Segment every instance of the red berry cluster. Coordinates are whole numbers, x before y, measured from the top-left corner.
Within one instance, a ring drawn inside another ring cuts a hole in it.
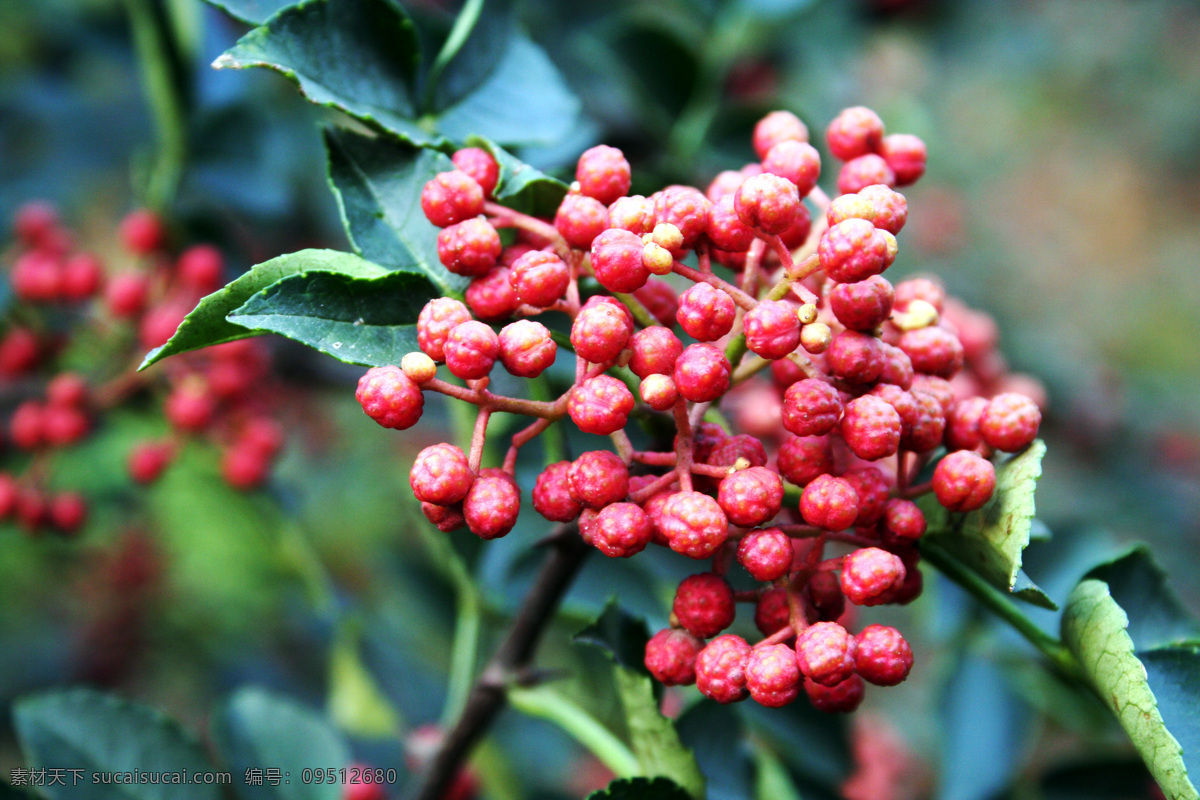
[[[11,265],[8,276],[16,301],[0,322],[0,411],[13,453],[14,471],[0,473],[0,521],[15,517],[31,534],[48,528],[69,535],[83,527],[88,502],[76,492],[52,489],[51,451],[75,445],[104,423],[105,414],[148,393],[161,395],[164,414],[175,432],[171,439],[138,443],[128,455],[128,470],[136,483],[149,484],[162,474],[187,435],[203,432],[223,449],[222,473],[229,484],[244,490],[262,485],[283,443],[283,432],[271,416],[279,402],[270,386],[267,357],[258,341],[236,341],[182,358],[161,376],[134,371],[146,350],[166,343],[199,299],[222,284],[224,268],[222,252],[208,244],[196,244],[173,256],[168,249],[168,234],[158,216],[146,210],[133,211],[121,222],[116,237],[122,247],[114,265],[75,247],[73,235],[50,205],[32,202],[19,210],[14,221],[15,247],[4,260]],[[89,347],[106,358],[88,360],[88,374],[60,369],[64,358],[78,364],[80,347]]]
[[[720,703],[752,698],[767,706],[784,706],[803,692],[822,711],[850,711],[861,702],[864,681],[889,687],[906,679],[913,653],[898,630],[873,624],[852,635],[844,625],[847,600],[856,607],[911,602],[922,589],[915,542],[925,533],[925,518],[913,498],[930,490],[952,511],[978,510],[994,493],[993,451],[1017,451],[1032,443],[1040,423],[1039,403],[1010,389],[1031,380],[1007,374],[991,319],[953,299],[931,278],[914,278],[894,285],[881,275],[893,262],[909,209],[896,187],[914,182],[925,170],[925,146],[913,135],[887,135],[874,111],[856,107],[840,113],[826,132],[829,151],[844,162],[832,200],[817,186],[822,160],[800,119],[777,111],[760,120],[752,140],[761,161],[718,174],[705,191],[681,185],[630,197],[630,166],[618,149],[599,145],[581,156],[574,183],[551,220],[522,215],[489,200],[498,172],[483,150],[460,150],[452,170],[427,183],[420,199],[427,217],[441,228],[437,250],[447,270],[472,278],[464,302],[445,297],[429,302],[417,321],[420,352],[406,354],[400,365],[371,369],[359,383],[358,397],[366,413],[386,427],[406,429],[420,420],[424,391],[436,391],[479,407],[471,451],[444,442],[422,450],[411,471],[411,485],[427,517],[446,532],[463,526],[485,539],[505,535],[515,524],[522,499],[514,469],[519,448],[564,416],[584,432],[611,438],[612,446],[546,466],[531,489],[533,508],[550,521],[577,522],[582,539],[610,557],[629,557],[654,544],[713,565],[679,584],[669,627],[650,639],[645,664],[663,684],[691,684]],[[575,382],[556,400],[532,401],[490,392],[489,375],[496,362],[517,377],[536,377],[554,361],[560,344],[536,316],[565,315],[575,359]],[[498,410],[534,418],[513,437],[502,466],[481,464],[489,416]],[[669,413],[677,433],[670,449],[638,450],[625,431],[629,419]],[[752,603],[763,639],[755,644],[725,631],[734,621],[736,602]],[[762,587],[735,592],[726,576],[735,561]],[[942,453],[929,485],[913,485],[914,476]],[[439,362],[466,387],[437,378]],[[515,243],[504,246],[500,230],[515,229]]]

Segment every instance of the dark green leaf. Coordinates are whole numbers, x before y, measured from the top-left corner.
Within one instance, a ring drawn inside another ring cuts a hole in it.
[[[825,788],[836,790],[852,771],[853,765],[849,741],[849,728],[845,715],[833,715],[818,711],[802,699],[783,708],[769,709],[750,702],[741,704],[740,713],[747,724],[772,742],[776,753],[802,776],[809,777]]]
[[[16,788],[3,781],[0,781],[0,800],[34,800],[34,795],[27,793]]]
[[[587,800],[688,800],[689,794],[678,785],[665,778],[646,779],[638,777],[630,779],[623,778],[614,780],[604,789],[595,791],[587,796]]]
[[[424,272],[445,293],[460,292],[468,283],[467,279],[447,271],[438,258],[436,244],[438,229],[427,220],[419,203],[423,186],[439,173],[454,168],[449,158],[439,152],[330,127],[325,133],[330,181],[338,201],[345,227],[356,250],[366,258],[392,268]]]
[[[419,58],[419,47],[414,24],[395,0],[311,0],[285,9],[248,33],[213,63],[216,68],[269,67],[295,82],[310,101],[337,109],[413,143],[430,143],[436,139],[414,121],[419,113],[414,95]]]
[[[264,23],[272,16],[288,6],[297,4],[300,0],[206,0],[209,4],[221,9],[230,15],[244,22],[254,25],[260,25]]]
[[[704,776],[707,789],[707,800],[742,800],[751,796],[754,769],[745,745],[744,726],[735,709],[728,705],[722,705],[706,699],[690,707],[675,723],[682,743],[692,750]]]
[[[451,32],[438,54],[430,71],[429,81],[434,85],[434,110],[447,108],[461,101],[484,82],[506,52],[510,39],[517,33],[511,0],[468,0],[463,6]]]
[[[255,294],[285,277],[307,271],[327,271],[362,277],[373,277],[386,274],[386,270],[355,255],[338,251],[310,249],[277,257],[255,266],[225,287],[201,300],[166,344],[148,353],[138,369],[144,369],[168,356],[263,333],[228,321],[227,316]]]
[[[648,675],[644,662],[646,644],[651,635],[644,620],[633,616],[622,610],[615,597],[609,600],[603,613],[594,622],[575,634],[572,641],[593,645],[604,650],[615,663],[628,669]]]
[[[1155,563],[1148,549],[1140,544],[1121,556],[1091,570],[1086,577],[1100,580],[1108,584],[1111,597],[1128,615],[1128,632],[1138,652],[1170,644],[1196,642],[1200,634],[1200,626],[1187,612],[1167,584],[1165,572]]]
[[[54,800],[202,800],[218,800],[221,791],[214,784],[158,784],[127,782],[121,785],[92,783],[93,773],[127,772],[168,773],[176,775],[210,772],[214,769],[199,744],[174,722],[152,708],[87,689],[53,691],[23,699],[16,704],[14,712],[15,729],[27,761],[33,766],[82,770],[80,784],[74,785],[71,773],[64,775],[65,785],[41,786],[42,793]]]
[[[1139,760],[1117,761],[1105,760],[1072,765],[1056,769],[1042,780],[1041,789],[1046,800],[1122,800],[1145,797],[1152,780],[1144,765]]]
[[[1057,605],[1021,571],[1022,553],[1029,543],[1035,511],[1034,496],[1037,481],[1041,474],[1041,461],[1045,453],[1045,444],[1038,439],[1026,450],[996,465],[996,488],[992,499],[981,509],[965,514],[950,513],[930,496],[921,501],[929,526],[928,539],[977,572],[991,584],[1023,600],[1053,610]]]
[[[1181,746],[1183,761],[1190,775],[1200,774],[1200,717],[1196,714],[1200,706],[1200,645],[1165,647],[1138,654],[1146,670],[1148,684],[1158,703],[1158,709],[1168,729]]]
[[[280,334],[348,363],[375,366],[397,364],[404,354],[417,350],[416,322],[423,305],[440,294],[426,276],[409,272],[393,272],[374,278],[359,278],[340,273],[310,272],[287,277],[255,295],[229,315],[230,320],[252,329]]]
[[[337,783],[309,783],[302,780],[303,769],[329,768],[340,769],[350,765],[350,753],[345,743],[324,717],[290,700],[259,689],[242,689],[214,714],[212,733],[214,744],[232,771],[239,796],[248,800],[340,800],[343,788]],[[279,786],[246,784],[244,778],[248,769],[279,768],[287,778]]]
[[[509,208],[540,217],[552,217],[568,191],[568,185],[524,163],[498,145],[482,137],[472,137],[466,141],[468,145],[480,147],[490,152],[496,160],[500,168],[498,183],[493,195],[496,201]]]
[[[693,753],[683,745],[673,723],[659,711],[650,676],[614,665],[614,676],[625,713],[633,750],[643,774],[648,777],[663,776],[675,781],[695,800],[705,798],[705,783]]]

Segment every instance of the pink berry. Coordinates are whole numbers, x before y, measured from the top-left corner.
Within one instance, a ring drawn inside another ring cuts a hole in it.
[[[738,434],[733,436],[722,436],[712,447],[706,458],[702,459],[703,463],[719,466],[734,466],[739,460],[744,459],[751,467],[764,467],[767,463],[767,456],[765,448],[760,440],[747,434]]]
[[[914,379],[914,372],[910,358],[899,348],[885,342],[882,347],[884,358],[883,366],[878,379],[880,383],[891,384],[904,390],[910,389]]]
[[[538,476],[532,495],[532,503],[535,510],[548,520],[558,522],[570,522],[578,517],[582,509],[581,503],[574,498],[570,491],[568,477],[572,462],[560,461],[547,466]]]
[[[622,502],[605,506],[600,512],[595,522],[591,537],[593,545],[607,556],[626,558],[642,551],[650,541],[652,536],[652,523],[641,507],[632,503]]]
[[[1030,445],[1036,437],[1041,423],[1041,413],[1035,402],[1025,395],[1013,392],[997,394],[991,400],[979,420],[979,432],[984,442],[997,450],[1008,452],[1016,452]]]
[[[733,252],[745,251],[755,239],[755,230],[741,221],[735,207],[735,201],[732,194],[727,194],[714,201],[709,208],[706,232],[709,238],[718,249]]]
[[[910,357],[915,371],[949,379],[962,368],[964,361],[964,353],[962,345],[956,335],[944,328],[937,326],[932,326],[908,331],[902,334],[896,345]]]
[[[842,592],[838,577],[832,572],[821,571],[814,574],[810,577],[805,588],[805,593],[810,614],[815,621],[835,621],[843,615],[845,608],[845,597]]]
[[[623,461],[616,454],[609,451],[589,451],[580,455],[570,466],[567,473],[567,487],[570,497],[577,502],[592,508],[597,509],[622,501],[629,493],[629,477],[628,470]]]
[[[877,228],[888,231],[894,235],[898,234],[906,223],[908,210],[906,198],[884,183],[869,185],[859,190],[858,196],[868,202],[871,207],[871,212],[868,218]]]
[[[677,318],[681,326],[686,333],[701,342],[715,341],[729,333],[733,325],[736,309],[733,299],[728,294],[702,282],[694,285],[685,291],[680,297]]]
[[[846,598],[856,605],[874,606],[889,601],[892,595],[904,583],[906,572],[904,564],[898,556],[876,547],[867,547],[858,550],[847,556],[843,564],[840,580],[841,589]]]
[[[973,451],[961,450],[950,453],[938,462],[933,475],[933,488],[939,503],[951,511],[968,512],[982,507],[992,496],[996,483],[995,469],[991,463]]]
[[[785,178],[766,173],[746,179],[734,194],[735,211],[743,224],[769,235],[777,235],[788,229],[793,223],[801,206],[800,196],[795,184]]]
[[[984,442],[980,428],[980,422],[989,404],[989,400],[982,397],[970,397],[955,404],[947,415],[944,437],[947,450],[975,450]]]
[[[718,502],[731,523],[743,527],[753,527],[767,522],[779,513],[783,497],[783,484],[778,475],[761,466],[755,466],[735,473],[723,479],[719,485]]]
[[[39,247],[52,236],[59,224],[59,215],[54,205],[44,201],[30,201],[21,205],[14,214],[13,223],[13,234],[26,247]]]
[[[228,485],[240,491],[247,491],[263,486],[269,475],[271,464],[270,458],[260,450],[236,442],[223,453],[221,466],[222,476]]]
[[[166,233],[163,223],[158,215],[147,209],[138,209],[129,213],[120,223],[120,236],[123,244],[130,251],[139,255],[150,255],[165,245]]]
[[[802,488],[819,476],[833,471],[834,463],[832,447],[827,436],[789,436],[780,448],[777,458],[777,465],[780,471],[788,481]]]
[[[50,523],[54,528],[64,534],[70,535],[78,532],[87,519],[88,507],[85,499],[79,494],[75,492],[64,492],[53,495],[50,499],[47,511]]]
[[[923,300],[931,305],[940,313],[944,310],[945,300],[945,290],[937,279],[926,277],[918,277],[899,282],[895,288],[895,305],[897,309],[903,309],[914,300]]]
[[[864,460],[873,461],[895,454],[901,439],[901,418],[894,408],[883,399],[867,394],[853,400],[846,404],[840,427],[844,439],[853,453]]]
[[[851,330],[867,332],[873,331],[890,317],[893,305],[894,293],[892,285],[883,277],[876,275],[856,283],[835,285],[829,297],[830,307],[838,321]]]
[[[680,186],[671,186],[656,194],[655,199],[655,215],[657,223],[669,223],[675,225],[681,232],[683,239],[680,250],[691,249],[706,231],[710,202],[704,195],[695,188]]]
[[[655,215],[655,205],[654,201],[641,195],[633,195],[619,198],[609,206],[609,227],[627,230],[639,236],[652,232],[657,221]]]
[[[824,686],[812,681],[804,681],[804,689],[813,707],[825,713],[850,713],[857,709],[861,703],[864,696],[864,680],[856,674],[851,676],[842,682],[831,687]]]
[[[905,186],[916,182],[925,173],[927,158],[927,149],[925,144],[919,137],[909,134],[891,134],[883,138],[878,151],[895,175],[895,186]]]
[[[677,360],[673,372],[673,378],[680,395],[691,402],[708,402],[718,399],[729,389],[731,376],[731,366],[723,351],[711,344],[701,343],[687,346]]]
[[[894,686],[904,681],[912,668],[913,654],[910,646],[897,629],[888,626],[873,624],[862,630],[855,638],[856,645],[855,662],[857,672],[867,681],[880,686]]]
[[[823,530],[840,531],[852,526],[859,513],[859,499],[852,485],[846,480],[825,475],[816,478],[805,487],[801,497],[800,509],[805,522]]]
[[[173,444],[168,441],[149,441],[139,443],[131,450],[127,460],[127,468],[133,480],[140,484],[145,485],[155,482],[173,459],[175,452]]]
[[[470,218],[444,228],[437,236],[437,248],[439,260],[450,272],[467,277],[483,276],[495,266],[502,250],[502,243],[496,230],[482,218]]]
[[[180,431],[191,432],[199,431],[208,426],[216,413],[216,401],[207,385],[202,382],[192,382],[188,381],[174,388],[164,403],[164,413],[171,425]]]
[[[830,432],[836,427],[842,415],[843,407],[837,390],[829,384],[816,379],[807,378],[790,385],[784,395],[783,417],[782,421],[785,428],[790,432],[798,436],[819,436]]]
[[[839,193],[856,193],[872,185],[882,184],[890,187],[895,184],[895,176],[885,160],[877,154],[872,153],[857,157],[845,163],[840,170],[837,184]]]
[[[788,111],[778,110],[769,113],[756,123],[753,135],[753,144],[759,159],[765,158],[770,150],[780,142],[789,140],[801,142],[806,142],[810,139],[807,127],[797,116]]]
[[[487,322],[504,320],[512,315],[520,304],[510,281],[510,269],[506,267],[494,267],[481,276],[474,277],[465,291],[465,299],[474,316],[478,319]]]
[[[424,448],[417,456],[410,472],[410,484],[418,500],[441,505],[450,505],[463,501],[476,477],[469,466],[467,457],[459,447],[446,443],[441,443]]]
[[[872,388],[868,395],[877,397],[891,405],[899,415],[901,422],[901,432],[902,442],[905,432],[910,431],[917,419],[918,409],[916,400],[913,394],[893,384],[880,382]]]
[[[728,519],[716,500],[699,492],[683,491],[671,495],[663,504],[657,524],[672,550],[697,559],[708,558],[728,537]]]
[[[145,307],[148,291],[148,276],[142,273],[126,272],[115,275],[108,283],[105,292],[106,307],[113,316],[121,318],[129,318],[139,315]]]
[[[458,169],[438,174],[423,187],[420,199],[422,209],[427,219],[437,227],[445,228],[468,219],[475,217],[482,213],[484,204],[484,192],[479,183],[466,173]]]
[[[879,150],[884,134],[884,124],[876,113],[871,109],[861,106],[847,108],[840,112],[830,124],[826,133],[827,143],[832,154],[843,162]]]
[[[667,686],[693,684],[696,680],[696,670],[697,656],[704,645],[702,641],[684,629],[678,628],[669,628],[658,632],[647,642],[644,660],[645,665],[655,679]]]
[[[774,145],[763,159],[763,168],[766,173],[777,175],[786,179],[796,185],[800,197],[806,197],[816,185],[821,169],[821,159],[816,149],[806,142],[791,140],[785,140]]]
[[[776,587],[763,592],[756,605],[755,614],[755,627],[765,636],[770,636],[790,625],[790,611],[787,589]]]
[[[668,327],[674,324],[677,307],[677,298],[674,287],[662,280],[651,278],[643,287],[634,293],[635,297],[640,301],[660,324]]]
[[[746,698],[749,693],[746,687],[745,666],[751,652],[750,646],[741,636],[726,634],[714,639],[698,653],[695,664],[695,674],[697,689],[707,697],[723,704],[737,702]]]
[[[675,364],[683,349],[683,345],[675,334],[668,328],[660,326],[651,326],[635,333],[629,340],[631,356],[628,366],[634,374],[643,379],[652,374],[669,375],[673,373]]]
[[[181,282],[196,292],[206,294],[216,290],[221,285],[224,266],[224,260],[220,250],[211,245],[199,244],[191,247],[180,254],[176,263],[176,271]]]
[[[884,364],[884,353],[881,341],[874,336],[853,330],[847,330],[835,335],[825,355],[826,363],[833,374],[851,383],[866,384],[875,382],[882,372]]]
[[[585,195],[572,193],[565,196],[557,211],[554,222],[555,227],[571,247],[583,250],[590,249],[595,239],[608,228],[608,210],[602,202]]]
[[[463,515],[469,530],[482,539],[494,539],[504,536],[511,531],[516,522],[520,506],[520,498],[518,489],[512,480],[501,477],[481,476],[472,483],[463,503]]]
[[[72,444],[79,441],[86,436],[90,428],[90,421],[87,415],[78,408],[52,405],[44,407],[42,420],[44,443],[50,446],[57,447]]]
[[[171,339],[192,308],[189,304],[173,303],[167,303],[150,309],[145,314],[140,321],[138,334],[140,346],[146,350],[161,346]]]
[[[885,516],[885,524],[888,532],[901,539],[908,541],[915,541],[921,538],[926,530],[926,520],[924,514],[918,506],[912,501],[899,498],[892,498],[887,501]]]
[[[915,411],[912,424],[908,427],[901,439],[901,446],[918,453],[925,453],[933,450],[942,443],[946,423],[943,409],[937,398],[933,395],[923,391],[915,390],[911,393],[914,399]]]
[[[659,374],[652,374],[643,379],[639,386],[639,395],[644,402],[653,409],[659,411],[665,411],[671,409],[678,401],[678,391],[672,378],[667,375]]]
[[[480,186],[484,196],[489,197],[493,194],[499,179],[499,166],[494,157],[484,149],[476,147],[461,148],[453,154],[452,161],[457,169],[469,176]]]
[[[435,361],[445,361],[444,349],[450,331],[458,325],[472,319],[470,312],[463,303],[455,299],[442,297],[433,299],[426,304],[418,316],[417,327],[418,343],[422,351]]]
[[[835,686],[855,673],[855,640],[842,626],[834,622],[815,622],[798,635],[795,647],[798,666],[805,678],[826,686]]]
[[[579,183],[581,193],[593,198],[606,205],[611,204],[628,192],[631,184],[631,167],[621,150],[605,145],[597,145],[585,151],[580,157],[577,164],[576,179]]]
[[[625,427],[628,417],[635,405],[635,400],[629,389],[619,380],[607,375],[600,375],[586,381],[572,390],[568,400],[568,413],[575,424],[584,432],[607,436]]]
[[[645,245],[640,236],[629,231],[617,228],[610,228],[597,235],[591,245],[591,264],[597,281],[611,292],[633,292],[645,285],[651,274],[643,262]]]
[[[499,333],[499,358],[506,370],[515,376],[529,378],[537,377],[554,362],[557,351],[557,345],[551,337],[550,331],[540,323],[529,320],[519,320],[504,327]]]
[[[420,419],[423,409],[423,395],[420,388],[407,377],[399,367],[394,366],[373,367],[359,380],[355,397],[362,406],[365,413],[385,428],[401,430],[412,427]]]
[[[755,580],[766,582],[773,581],[786,575],[790,570],[793,557],[793,550],[790,538],[778,528],[753,531],[742,538],[738,545],[737,556],[738,561]]]
[[[769,707],[782,707],[794,701],[799,693],[801,675],[793,649],[784,643],[753,648],[745,666],[746,681],[751,697],[760,704]]]
[[[633,329],[633,324],[626,309],[617,303],[589,303],[580,310],[572,325],[570,340],[578,357],[597,364],[615,361],[629,342]]]
[[[683,627],[700,639],[711,638],[732,624],[735,614],[735,606],[733,590],[724,578],[713,573],[700,573],[684,579],[677,588],[673,606],[673,613]]]
[[[887,265],[888,246],[884,233],[867,220],[850,218],[831,226],[822,236],[818,246],[818,251],[821,267],[828,277],[840,283],[854,283],[883,272]]]
[[[872,467],[857,467],[846,471],[841,477],[850,483],[859,498],[859,512],[854,523],[856,527],[867,527],[875,525],[884,516],[891,487],[879,469]]]
[[[800,343],[801,329],[794,304],[784,301],[763,300],[744,315],[744,329],[748,349],[764,358],[773,360],[782,358],[795,350]]]
[[[64,372],[54,377],[46,386],[46,397],[49,404],[53,406],[69,407],[82,406],[88,399],[88,387],[84,378],[76,372]]]
[[[570,280],[570,272],[565,262],[555,254],[542,251],[531,251],[519,257],[510,268],[509,279],[518,300],[522,303],[545,309],[557,302],[564,296]]]
[[[447,366],[451,373],[464,380],[478,379],[488,375],[499,353],[499,340],[497,335],[487,324],[473,320],[458,324],[451,330],[446,340],[444,351]]]

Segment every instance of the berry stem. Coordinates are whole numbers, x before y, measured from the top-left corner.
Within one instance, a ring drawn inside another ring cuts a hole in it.
[[[566,395],[553,402],[528,400],[492,394],[485,389],[478,391],[455,385],[438,378],[433,378],[422,385],[422,389],[432,390],[469,403],[486,408],[490,411],[498,411],[548,419],[552,421],[562,417],[566,412]]]
[[[926,494],[932,490],[932,480],[918,484],[912,485],[898,492],[897,496],[907,499],[912,499]]]
[[[676,454],[677,459],[675,469],[682,491],[693,491],[690,468],[693,462],[693,440],[692,427],[688,417],[686,400],[679,398],[674,407],[674,415],[677,427]]]
[[[492,411],[485,406],[480,406],[478,411],[472,436],[470,452],[468,459],[469,466],[472,472],[478,473],[481,466],[488,422]]]
[[[611,433],[610,438],[613,442],[617,453],[625,463],[627,465],[631,463],[635,454],[635,450],[633,445],[624,429]]]
[[[791,265],[790,260],[785,266],[785,273],[766,295],[766,299],[775,301],[784,299],[792,288],[793,284],[803,280],[816,272],[820,269],[819,257],[814,253],[798,264]],[[778,246],[786,252],[781,241]]]
[[[651,483],[630,495],[630,501],[640,505],[658,493],[667,489],[676,481],[677,477],[675,472],[670,472],[657,478]]]
[[[783,533],[791,538],[815,538],[825,532],[818,528],[812,526],[800,524],[784,524],[786,525],[777,526]]]
[[[756,643],[752,648],[759,648],[782,643],[795,636],[795,629],[789,624],[780,630]]]
[[[550,242],[559,256],[565,260],[571,256],[572,250],[554,226],[540,219],[489,201],[484,203],[484,212],[494,218],[488,221],[495,227],[513,227],[527,231]]]
[[[752,310],[758,302],[754,298],[735,286],[710,273],[704,273],[683,264],[678,261],[674,261],[673,272],[695,282],[704,282],[729,295],[737,305],[746,310]]]

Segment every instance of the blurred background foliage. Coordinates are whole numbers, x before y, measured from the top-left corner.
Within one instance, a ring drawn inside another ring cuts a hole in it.
[[[703,186],[717,171],[751,161],[750,129],[771,108],[793,109],[817,134],[844,105],[875,107],[891,130],[918,134],[929,144],[929,173],[907,193],[911,212],[895,273],[937,272],[953,293],[996,316],[1010,362],[1044,381],[1050,397],[1039,514],[1055,537],[1030,549],[1029,574],[1059,602],[1090,563],[1130,540],[1149,541],[1191,608],[1200,607],[1200,579],[1191,568],[1200,540],[1200,319],[1200,7],[1181,0],[1071,2],[716,0],[526,0],[519,14],[584,104],[579,122],[564,141],[520,154],[542,169],[568,171],[577,153],[599,140],[624,148],[634,165],[635,191],[681,180]],[[138,502],[121,466],[128,446],[162,424],[147,408],[116,418],[84,445],[61,454],[60,470],[102,500],[81,543],[30,540],[0,529],[0,697],[6,702],[37,686],[82,681],[118,688],[202,726],[212,702],[243,684],[265,685],[329,710],[368,762],[400,766],[399,734],[442,714],[458,602],[445,548],[454,548],[479,578],[485,644],[527,584],[543,527],[531,512],[511,537],[491,545],[438,535],[420,516],[406,482],[414,452],[462,428],[450,409],[432,403],[424,424],[402,435],[379,430],[351,398],[357,372],[279,342],[274,355],[296,399],[285,420],[294,437],[269,491],[231,498],[219,483],[215,455],[198,449]],[[869,759],[895,797],[1142,797],[1149,784],[1100,708],[1031,663],[1023,643],[994,624],[948,583],[928,579],[926,595],[911,608],[871,614],[871,622],[903,619],[920,664],[900,689],[871,693],[851,749],[842,722],[695,706],[683,738],[701,751],[716,798],[750,796],[749,759],[703,737],[712,728],[750,726],[760,759],[780,756],[806,798],[831,796],[857,760]],[[0,7],[0,219],[30,198],[52,199],[94,248],[110,250],[116,218],[140,200],[133,191],[155,141],[124,3],[108,0],[43,0]],[[212,70],[208,64],[248,28],[198,1],[170,0],[188,91],[188,164],[171,210],[179,229],[222,245],[241,268],[308,245],[346,247],[324,174],[316,112],[278,75]],[[607,661],[568,640],[613,595],[654,627],[664,625],[672,587],[692,565],[662,550],[619,563],[592,558],[543,648],[545,665],[569,675],[557,687],[619,730]],[[603,770],[555,727],[509,712],[477,761],[490,797],[576,796],[604,782]],[[0,726],[0,768],[17,764],[10,731]],[[419,16],[445,20],[446,10],[429,0],[408,5]]]

